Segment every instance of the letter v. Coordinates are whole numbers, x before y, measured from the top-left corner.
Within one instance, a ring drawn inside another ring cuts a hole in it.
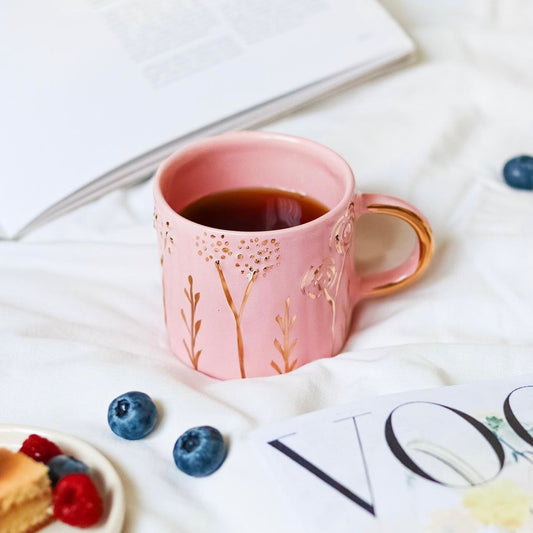
[[[369,513],[375,516],[375,512],[373,502],[369,503],[353,492],[345,486],[337,481],[286,445],[279,441],[279,439],[275,439],[267,443],[276,449],[316,476],[328,485],[358,505]],[[351,417],[353,421],[357,437],[359,449],[362,457],[366,478],[372,501],[373,500],[370,481],[366,462],[360,437],[355,417]]]

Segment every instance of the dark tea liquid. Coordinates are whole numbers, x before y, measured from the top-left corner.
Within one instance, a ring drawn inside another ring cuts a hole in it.
[[[200,224],[210,227],[227,230],[248,231],[264,231],[282,229],[300,225],[313,220],[326,213],[328,209],[323,204],[312,198],[298,193],[270,188],[242,188],[213,193],[205,196],[191,203],[180,212],[183,217]]]

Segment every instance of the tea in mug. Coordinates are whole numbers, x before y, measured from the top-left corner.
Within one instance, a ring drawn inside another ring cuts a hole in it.
[[[309,222],[321,216],[327,212],[328,208],[314,198],[295,192],[272,188],[241,188],[216,192],[202,197],[185,207],[179,214],[187,219],[205,226],[226,230],[245,231],[265,231],[289,228]]]

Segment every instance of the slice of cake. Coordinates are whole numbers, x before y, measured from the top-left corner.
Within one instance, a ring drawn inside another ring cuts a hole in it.
[[[26,533],[36,531],[53,520],[51,490],[47,466],[34,460],[22,453],[16,453],[0,448],[0,533]]]

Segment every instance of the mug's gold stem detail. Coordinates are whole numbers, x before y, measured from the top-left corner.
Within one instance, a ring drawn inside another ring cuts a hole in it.
[[[193,293],[193,279],[191,275],[188,276],[189,289],[184,289],[185,295],[190,305],[190,321],[188,321],[183,308],[180,309],[182,319],[186,327],[190,337],[188,345],[185,339],[182,340],[194,369],[198,371],[198,363],[202,350],[196,350],[196,338],[200,329],[202,321],[195,318],[196,310],[200,297],[200,292]]]
[[[370,213],[392,215],[408,223],[415,232],[418,240],[418,263],[412,272],[402,276],[395,280],[376,285],[370,288],[366,295],[368,297],[380,296],[388,294],[409,284],[419,277],[427,269],[433,253],[434,243],[431,228],[425,219],[415,212],[405,207],[398,205],[391,205],[376,203],[372,203],[366,206],[366,211]]]
[[[283,334],[283,346],[277,338],[274,339],[274,345],[282,357],[284,362],[284,371],[282,371],[278,364],[272,360],[271,365],[279,374],[291,372],[296,366],[298,359],[294,359],[291,363],[290,359],[290,355],[298,340],[290,340],[290,331],[296,320],[296,315],[290,317],[290,298],[287,298],[285,302],[285,310],[284,317],[277,315],[275,319]]]
[[[241,377],[245,378],[246,376],[244,364],[244,349],[241,326],[241,320],[245,305],[253,284],[257,278],[258,272],[257,270],[253,271],[246,287],[239,310],[236,307],[230,292],[218,259],[215,264],[221,283],[224,294],[235,320],[237,341],[238,355]]]

